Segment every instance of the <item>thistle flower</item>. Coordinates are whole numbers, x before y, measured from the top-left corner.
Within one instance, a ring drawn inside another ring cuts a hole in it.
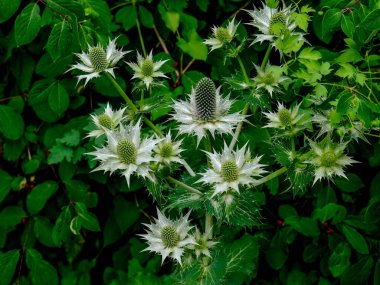
[[[154,84],[154,78],[159,77],[163,77],[167,78],[167,77],[163,72],[159,71],[159,70],[164,63],[169,60],[162,60],[155,62],[153,60],[152,50],[147,57],[146,55],[145,59],[138,51],[137,54],[137,63],[134,63],[126,62],[129,66],[134,72],[132,79],[136,78],[141,79],[146,86],[147,90],[149,89],[149,86]]]
[[[344,154],[344,150],[347,144],[346,143],[337,145],[332,142],[327,136],[323,141],[319,143],[309,140],[310,145],[311,149],[311,159],[305,162],[312,164],[315,168],[313,185],[314,183],[323,178],[331,179],[335,175],[347,178],[343,171],[344,167],[349,166],[353,163],[358,163],[350,157],[349,157]]]
[[[303,114],[298,114],[299,110],[300,104],[297,105],[293,108],[286,109],[281,103],[278,103],[277,111],[276,113],[272,112],[267,112],[269,113],[264,112],[264,114],[270,122],[266,125],[263,127],[267,128],[271,128],[284,129],[291,128],[296,130],[292,130],[295,132],[301,129],[301,127],[297,127],[297,123],[300,121],[303,116]]]
[[[207,231],[206,232],[202,234],[196,226],[195,230],[194,237],[196,244],[192,244],[188,246],[188,248],[194,250],[195,254],[197,258],[202,255],[203,255],[207,256],[211,258],[210,249],[218,243],[214,241],[209,239],[210,233],[211,232]]]
[[[125,119],[124,114],[126,108],[123,108],[116,111],[113,111],[113,110],[109,103],[108,102],[103,114],[97,115],[91,115],[92,120],[95,125],[97,129],[90,132],[87,136],[88,137],[98,137],[104,134],[108,130],[115,130],[124,119]]]
[[[96,148],[96,151],[88,153],[90,155],[95,156],[95,159],[100,161],[100,165],[92,171],[104,170],[104,172],[110,172],[111,174],[117,171],[126,178],[128,185],[130,185],[130,176],[134,173],[139,176],[154,181],[155,179],[149,167],[150,162],[158,160],[152,157],[152,152],[158,141],[152,138],[141,139],[140,136],[141,127],[139,120],[134,126],[132,122],[126,128],[120,123],[120,130],[108,130],[105,132],[107,139],[107,145],[101,148]]]
[[[180,148],[182,141],[182,140],[174,142],[173,141],[171,137],[171,132],[169,132],[164,139],[160,141],[154,149],[154,156],[157,160],[158,161],[164,164],[168,165],[173,162],[176,162],[181,164],[184,166],[191,176],[195,176],[195,174],[185,160],[180,157],[180,153],[184,150]]]
[[[193,228],[189,224],[188,217],[189,219],[190,211],[184,216],[175,221],[170,220],[166,217],[157,209],[157,213],[158,219],[154,218],[155,223],[149,224],[143,224],[147,227],[146,234],[140,234],[141,237],[146,240],[149,246],[142,251],[156,252],[162,255],[162,264],[166,258],[169,257],[177,261],[182,266],[182,257],[185,248],[187,248],[191,245],[195,245],[196,243],[193,236],[188,232]]]
[[[79,54],[78,52],[76,55],[81,61],[81,63],[77,63],[71,66],[71,67],[68,71],[75,69],[77,69],[85,72],[89,74],[81,75],[77,76],[78,82],[85,78],[85,87],[92,78],[99,77],[101,72],[108,72],[111,76],[115,77],[113,69],[119,60],[126,54],[131,51],[126,51],[118,50],[115,43],[117,38],[113,40],[109,40],[106,50],[99,44],[92,47],[88,44],[88,53],[83,52]]]
[[[204,43],[211,46],[211,51],[215,50],[216,49],[221,48],[232,41],[235,35],[239,23],[235,24],[235,18],[232,19],[232,20],[228,22],[227,28],[223,27],[219,27],[215,26],[212,28],[213,36],[206,40],[204,40]]]
[[[294,31],[296,27],[295,19],[292,19],[291,15],[294,11],[291,6],[285,7],[283,9],[275,8],[271,8],[264,4],[262,9],[257,9],[255,6],[253,11],[247,11],[252,18],[252,20],[249,24],[257,28],[260,32],[260,34],[254,34],[255,38],[252,43],[253,44],[258,42],[269,41],[271,45],[277,49],[276,42],[277,39],[282,39],[285,31],[287,30],[291,35],[297,35],[299,41],[305,41],[303,33],[296,32]]]
[[[211,163],[212,167],[202,174],[203,177],[197,181],[206,184],[210,184],[214,186],[214,192],[212,196],[213,197],[218,194],[226,192],[230,189],[238,193],[239,193],[239,186],[242,185],[246,186],[250,185],[254,186],[258,181],[252,177],[259,177],[266,171],[261,168],[265,165],[258,163],[262,156],[251,159],[250,151],[247,147],[247,144],[237,151],[233,151],[229,149],[226,143],[224,143],[224,148],[221,154],[214,152],[215,153],[206,152],[207,155]]]
[[[175,113],[171,116],[180,123],[179,129],[179,133],[193,134],[197,136],[197,144],[198,146],[202,138],[206,136],[208,130],[214,138],[216,132],[217,133],[221,134],[226,133],[233,135],[233,130],[237,124],[245,119],[245,116],[239,113],[227,114],[233,102],[228,97],[224,98],[220,95],[220,87],[216,88],[212,80],[208,78],[203,78],[198,83],[189,96],[190,101],[175,101],[173,106]]]
[[[274,66],[269,64],[267,64],[265,68],[265,70],[262,70],[260,66],[254,65],[257,72],[257,76],[253,78],[253,81],[256,82],[256,88],[259,89],[265,89],[270,95],[272,97],[273,92],[281,92],[279,88],[279,84],[288,79],[287,77],[283,76],[282,77],[283,68],[278,66]]]

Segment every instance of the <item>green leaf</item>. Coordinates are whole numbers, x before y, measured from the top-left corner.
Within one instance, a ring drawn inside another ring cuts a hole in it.
[[[130,29],[136,25],[137,17],[137,13],[136,6],[134,5],[130,5],[125,7],[124,7],[117,12],[116,15],[116,22],[122,23],[125,30],[126,31],[130,30]]]
[[[352,173],[348,173],[347,175],[347,179],[340,177],[335,178],[334,180],[336,184],[337,187],[341,190],[345,192],[354,192],[364,187],[365,186],[362,181],[361,178],[357,175]]]
[[[70,32],[70,27],[68,22],[64,19],[62,22],[55,24],[51,32],[46,45],[46,49],[50,55],[54,62],[59,58],[63,56],[67,55],[71,53],[71,47],[72,35]]]
[[[36,159],[30,159],[32,160],[27,160],[23,162],[22,167],[22,171],[23,169],[24,174],[31,174],[35,173],[38,169],[40,165],[40,160]]]
[[[21,14],[17,16],[15,23],[15,37],[17,45],[18,46],[24,45],[29,43],[33,41],[39,32],[41,23],[40,10],[38,3],[31,3],[25,7],[21,12]]]
[[[16,140],[20,138],[23,134],[24,130],[24,121],[20,114],[16,113],[13,108],[10,107],[5,105],[0,105],[0,131],[5,137],[9,139]]]
[[[67,206],[62,209],[62,211],[58,217],[55,224],[53,228],[52,237],[52,238],[54,242],[57,246],[61,246],[63,240],[63,242],[65,242],[69,240],[70,236],[71,236],[69,227],[71,219],[71,215],[70,208]]]
[[[62,114],[66,111],[69,106],[69,96],[66,90],[62,84],[58,81],[50,88],[48,98],[48,102],[50,107],[58,116],[62,116]]]
[[[342,17],[341,26],[342,30],[348,37],[353,38],[355,30],[355,26],[351,19],[350,20],[350,16],[347,16],[343,14]]]
[[[180,18],[180,14],[176,12],[167,11],[163,11],[165,12],[161,13],[162,18],[165,23],[166,27],[172,31],[174,33],[176,32],[179,26]]]
[[[0,256],[0,285],[6,285],[10,284],[11,281],[16,270],[16,268],[19,258],[20,254],[20,250],[16,249],[7,252],[1,255]]]
[[[47,261],[43,260],[41,254],[37,250],[31,249],[26,249],[26,264],[30,271],[30,277],[33,284],[37,285],[58,285],[58,277],[56,269],[49,263]]]
[[[49,198],[56,192],[58,188],[58,184],[54,181],[46,181],[41,184],[39,184],[35,187],[33,188],[32,193],[31,191],[27,197],[26,202],[26,204],[27,208],[30,214],[34,215],[36,214],[41,210],[42,210],[46,203]]]
[[[206,61],[208,53],[208,50],[206,46],[203,42],[203,39],[197,34],[195,30],[193,30],[189,33],[188,40],[188,41],[184,40],[183,38],[179,38],[177,42],[178,47],[184,52],[188,54],[194,58],[195,59]]]
[[[80,143],[80,133],[79,131],[75,129],[71,129],[70,131],[65,133],[61,139],[57,139],[57,141],[64,144],[68,146],[74,147],[79,145]]]
[[[286,219],[285,220],[285,224],[288,224],[294,229],[300,233],[306,236],[311,237],[315,237],[319,235],[320,231],[316,221],[311,218],[303,217],[290,217]]]
[[[83,227],[89,230],[94,231],[100,231],[100,226],[96,217],[93,213],[88,212],[86,207],[84,203],[79,203],[78,201],[75,205],[75,208],[79,217],[79,220]]]
[[[369,13],[364,17],[359,25],[359,27],[361,27],[372,32],[380,29],[380,9],[375,9]]]
[[[368,246],[365,239],[364,238],[357,230],[349,226],[343,225],[342,230],[347,240],[354,249],[358,252],[362,254],[368,254],[369,252]]]
[[[290,205],[281,205],[279,208],[279,216],[284,220],[290,217],[298,217],[298,214],[295,208]]]
[[[303,13],[300,14],[296,13],[295,20],[296,25],[301,29],[306,32],[307,32],[308,26],[309,16],[307,14]]]
[[[49,247],[55,247],[56,245],[52,237],[53,226],[50,222],[48,218],[44,217],[36,217],[34,225],[34,232],[35,236],[41,243],[42,244]]]
[[[308,47],[303,49],[302,50],[299,55],[298,58],[302,59],[313,60],[318,60],[322,57],[320,52],[313,49],[315,48],[312,47]]]
[[[1,23],[11,18],[18,9],[20,5],[21,1],[22,0],[15,0],[11,1],[7,0],[0,0],[0,23]]]
[[[343,221],[347,214],[347,210],[344,206],[333,203],[330,203],[326,205],[321,209],[317,210],[317,215],[318,219],[322,222],[324,222],[328,221],[332,219],[333,220],[333,224],[336,224],[342,221]]]
[[[342,16],[342,12],[340,9],[334,8],[333,9],[329,9],[324,15],[322,22],[322,39],[326,40],[331,37],[331,35],[336,28],[339,27],[340,20]]]
[[[341,242],[335,247],[333,252],[329,258],[328,263],[328,267],[334,278],[341,276],[343,273],[350,265],[351,249],[345,242]]]
[[[70,148],[60,143],[57,144],[50,149],[50,153],[48,158],[47,160],[48,164],[53,164],[61,162],[65,159],[69,162],[71,161],[73,154],[73,150]]]
[[[120,230],[122,234],[123,233],[139,219],[140,213],[139,209],[136,207],[134,203],[127,201],[125,201],[122,197],[118,196],[120,197],[115,198],[114,203],[115,207],[114,209],[114,213],[115,219]]]
[[[282,244],[280,245],[276,245],[272,246],[268,249],[265,250],[265,254],[266,260],[271,267],[276,270],[278,270],[282,268],[286,261],[288,257],[288,253],[287,246]]]
[[[139,5],[139,14],[142,25],[148,28],[153,28],[154,24],[154,20],[153,16],[150,11],[143,6],[141,5]]]
[[[0,228],[5,228],[14,226],[19,224],[20,223],[22,218],[27,217],[27,215],[23,208],[16,206],[9,206],[5,208],[0,212]]]
[[[360,259],[357,263],[352,265],[345,271],[341,277],[341,280],[340,284],[343,285],[356,285],[365,284],[368,280],[371,273],[374,261],[372,256],[367,256],[369,257],[364,257]]]
[[[13,179],[8,173],[2,170],[0,170],[0,203],[5,199],[11,189],[11,187]]]
[[[345,115],[348,110],[350,107],[350,105],[354,97],[352,95],[349,91],[345,90],[340,95],[339,101],[338,101],[336,109],[337,112],[342,115]]]
[[[112,16],[110,12],[110,9],[106,1],[102,0],[86,0],[87,8],[86,7],[86,12],[93,17],[94,22],[103,29],[103,30],[108,32],[110,29],[112,18]]]

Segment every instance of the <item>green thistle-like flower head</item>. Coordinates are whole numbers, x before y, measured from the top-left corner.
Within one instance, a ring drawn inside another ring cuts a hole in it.
[[[283,12],[276,12],[278,13],[273,14],[271,18],[270,19],[269,28],[269,32],[271,35],[275,35],[279,33],[278,32],[282,31],[286,24],[286,20],[285,16]]]
[[[164,247],[169,248],[173,248],[177,246],[180,240],[180,237],[175,227],[171,225],[168,225],[161,229],[161,237]]]
[[[99,125],[106,128],[107,129],[112,129],[113,127],[112,119],[108,115],[104,113],[97,117]]]
[[[121,162],[126,164],[128,164],[126,165],[135,163],[137,156],[137,151],[136,147],[133,142],[130,141],[126,139],[124,139],[120,141],[117,146],[117,153]]]
[[[94,46],[96,47],[91,47],[89,51],[89,58],[91,63],[95,70],[96,71],[100,72],[106,69],[108,65],[107,56],[105,51],[102,47],[98,46]]]
[[[284,108],[280,108],[278,111],[277,116],[278,114],[279,122],[284,126],[291,126],[293,123],[294,119],[291,112],[288,109]]]
[[[199,118],[206,121],[211,119],[215,116],[216,108],[216,88],[214,83],[211,79],[206,77],[200,80],[197,85],[195,89],[195,100],[197,115]]]
[[[225,181],[230,182],[236,181],[239,177],[239,171],[238,166],[237,166],[235,161],[231,160],[228,160],[223,163],[221,167],[221,175]]]
[[[171,158],[169,157],[173,156],[173,144],[170,140],[169,142],[165,142],[161,145],[160,152],[160,156],[163,158]]]
[[[329,151],[322,153],[320,157],[320,162],[321,166],[326,167],[331,167],[336,163],[337,157],[334,151]]]
[[[225,44],[231,42],[232,38],[233,40],[233,35],[231,35],[229,31],[226,28],[222,27],[218,27],[215,31],[215,38],[221,42],[221,43]]]
[[[143,76],[147,77],[151,77],[153,75],[154,71],[154,65],[153,61],[148,58],[142,63],[141,70],[141,72]]]

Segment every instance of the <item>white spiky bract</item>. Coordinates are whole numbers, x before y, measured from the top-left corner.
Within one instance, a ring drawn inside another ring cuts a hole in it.
[[[212,28],[213,36],[208,39],[204,40],[205,44],[210,46],[212,51],[216,49],[221,48],[232,41],[235,36],[239,23],[235,23],[235,18],[232,19],[232,20],[228,22],[227,27],[219,27],[215,26]]]
[[[311,149],[312,157],[306,162],[311,164],[314,168],[314,178],[313,185],[319,180],[324,178],[330,180],[335,175],[343,177],[347,179],[343,169],[347,166],[349,166],[353,163],[358,163],[354,160],[352,158],[345,155],[344,153],[347,143],[335,144],[327,137],[320,143],[309,140],[309,142]]]
[[[277,112],[264,112],[264,114],[270,122],[263,127],[267,128],[271,128],[284,129],[289,127],[292,128],[296,126],[297,124],[302,118],[304,114],[299,114],[299,108],[301,104],[299,104],[293,107],[288,109],[284,107],[281,103],[278,103]]]
[[[97,129],[90,132],[87,136],[88,137],[98,137],[105,134],[106,131],[108,131],[116,129],[119,125],[125,118],[124,113],[127,108],[122,108],[118,110],[113,110],[109,103],[108,102],[103,114],[97,115],[91,115],[91,118]]]
[[[93,170],[94,171],[102,170],[111,173],[118,172],[127,179],[128,186],[130,183],[130,178],[132,174],[155,181],[155,177],[151,171],[150,166],[151,162],[158,161],[152,155],[153,150],[158,142],[158,140],[151,137],[142,139],[140,138],[141,127],[140,120],[134,126],[132,122],[125,128],[121,123],[119,130],[110,130],[105,132],[107,139],[107,144],[101,148],[96,148],[96,150],[87,154],[94,156],[94,159],[100,161],[100,165]]]
[[[169,130],[169,133],[161,140],[159,142],[154,149],[154,156],[157,160],[157,161],[167,165],[169,165],[173,162],[176,162],[183,165],[189,173],[191,176],[195,176],[195,174],[191,168],[187,163],[181,156],[180,153],[184,150],[181,147],[182,140],[178,141],[173,141],[171,136],[171,132]]]
[[[281,91],[278,85],[289,78],[281,75],[282,71],[281,72],[282,67],[273,65],[267,64],[264,70],[259,66],[258,65],[254,65],[257,73],[257,76],[253,78],[253,80],[256,84],[256,89],[265,89],[270,95],[272,98],[273,93],[280,93]]]
[[[196,107],[195,92],[193,88],[188,101],[175,101],[173,106],[174,112],[172,115],[173,119],[180,123],[178,129],[180,134],[186,134],[195,135],[197,138],[197,146],[200,142],[209,132],[213,138],[217,134],[228,134],[233,135],[233,131],[237,124],[245,120],[245,116],[238,112],[230,114],[228,113],[233,101],[229,99],[229,96],[223,98],[220,93],[221,86],[216,89],[215,104],[215,113],[213,117],[207,120],[197,117],[198,111]]]
[[[265,165],[259,163],[261,156],[253,158],[252,160],[250,151],[246,144],[242,148],[235,151],[229,149],[226,143],[224,143],[224,148],[221,153],[213,152],[206,152],[207,155],[211,163],[212,168],[207,169],[206,172],[202,173],[202,178],[197,181],[206,184],[214,185],[212,197],[220,193],[226,192],[230,189],[235,192],[239,193],[239,186],[255,186],[258,181],[252,177],[260,177],[266,172],[263,168]]]
[[[299,41],[306,41],[304,38],[304,34],[299,32],[295,32],[296,26],[295,19],[292,19],[291,15],[294,11],[291,6],[285,7],[283,9],[277,8],[269,8],[266,4],[262,3],[262,8],[258,9],[254,6],[254,10],[247,10],[248,14],[252,17],[252,21],[249,24],[257,28],[260,33],[254,34],[255,38],[252,42],[253,45],[258,42],[261,43],[265,41],[269,41],[272,46],[278,49],[276,45],[276,40],[283,37],[283,33],[279,34],[273,31],[274,24],[281,22],[283,26],[283,28],[289,31],[291,35],[297,35]]]
[[[100,44],[92,47],[88,44],[88,52],[76,53],[76,56],[80,59],[81,63],[77,63],[71,66],[68,71],[76,69],[87,73],[88,74],[76,76],[78,79],[77,84],[83,79],[85,79],[85,87],[89,81],[93,78],[99,77],[101,72],[106,72],[110,74],[115,78],[114,71],[113,71],[117,62],[121,60],[125,54],[129,53],[131,51],[123,51],[116,48],[116,42],[117,38],[110,40],[105,50]]]
[[[202,255],[204,255],[211,258],[210,249],[215,246],[218,242],[209,239],[210,235],[211,227],[209,230],[202,234],[198,228],[196,226],[195,230],[194,237],[196,244],[192,244],[188,247],[193,250],[194,250],[196,257],[198,258]]]
[[[145,58],[137,51],[137,63],[127,62],[126,63],[134,72],[132,79],[138,79],[142,80],[148,90],[150,85],[153,85],[155,78],[161,77],[168,78],[163,72],[159,71],[163,64],[169,60],[160,60],[156,62],[153,61],[153,56],[152,51]]]
[[[188,217],[189,219],[190,211],[185,216],[173,221],[169,219],[157,209],[157,218],[154,218],[154,223],[148,224],[143,224],[147,227],[146,234],[140,234],[141,237],[146,240],[149,246],[142,251],[148,251],[157,253],[162,255],[162,264],[167,257],[168,257],[177,261],[182,266],[182,258],[185,248],[189,248],[190,245],[196,245],[195,239],[190,233],[190,231],[193,227],[189,223]]]

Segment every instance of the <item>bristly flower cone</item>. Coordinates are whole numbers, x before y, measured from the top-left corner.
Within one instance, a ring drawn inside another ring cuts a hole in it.
[[[206,121],[211,119],[215,116],[216,110],[216,89],[215,85],[211,79],[206,77],[200,80],[197,85],[195,89],[195,101],[197,116],[201,119]]]

